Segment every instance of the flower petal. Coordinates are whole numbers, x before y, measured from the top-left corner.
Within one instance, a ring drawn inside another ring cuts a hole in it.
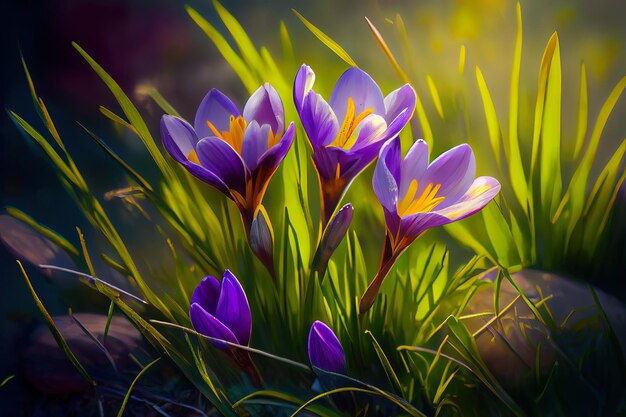
[[[215,314],[216,309],[220,293],[220,283],[216,277],[212,276],[206,276],[199,284],[194,291],[191,301],[191,304],[197,303],[205,310],[211,314]]]
[[[400,140],[396,138],[386,142],[381,148],[378,161],[373,176],[373,184],[374,192],[384,208],[389,211],[395,211],[395,207],[398,199],[398,175],[400,160]]]
[[[260,126],[267,124],[271,127],[272,131],[276,134],[282,133],[284,128],[284,111],[281,99],[276,90],[269,83],[265,83],[253,93],[245,105],[243,111],[243,117],[249,123],[254,120],[258,122]]]
[[[385,106],[383,96],[379,87],[368,74],[356,67],[352,67],[345,71],[339,79],[331,95],[329,102],[338,120],[343,120],[346,114],[348,101],[349,97],[354,100],[356,115],[372,107],[374,113],[383,116],[385,115]]]
[[[228,196],[229,196],[228,186],[221,179],[208,169],[196,163],[189,160],[188,157],[197,145],[198,139],[192,127],[185,121],[174,116],[164,115],[161,120],[161,134],[163,143],[165,148],[177,162],[181,163],[191,174],[216,188]]]
[[[452,220],[436,212],[418,212],[418,213],[400,218],[400,229],[399,236],[414,239],[418,237],[428,229],[434,227],[441,226],[452,222]]]
[[[387,129],[387,124],[385,120],[382,116],[375,114],[370,114],[364,118],[357,128],[358,132],[353,133],[358,135],[355,143],[352,149],[357,150],[365,147],[385,138]]]
[[[251,314],[249,305],[244,291],[236,277],[227,269],[224,273],[221,285],[221,291],[216,311],[215,317],[233,332],[240,345],[248,345],[251,331]]]
[[[299,114],[302,124],[313,147],[320,146],[324,146],[332,142],[338,134],[339,126],[337,119],[330,105],[324,100],[322,96],[314,92],[310,92],[304,99],[302,107],[299,112]]]
[[[420,182],[428,167],[428,145],[423,139],[418,139],[412,146],[405,157],[401,164],[401,179],[400,183],[399,196],[403,196],[406,194],[410,184],[414,180]]]
[[[259,125],[256,120],[252,120],[248,125],[244,134],[242,145],[242,158],[250,171],[254,171],[262,154],[268,150],[268,139],[271,128],[269,124]]]
[[[476,167],[475,158],[471,147],[467,144],[463,144],[449,150],[442,154],[429,165],[420,182],[418,190],[416,195],[420,195],[428,184],[441,185],[437,195],[445,197],[445,200],[436,207],[440,210],[455,203],[468,189],[472,183],[475,177]]]
[[[203,166],[212,172],[218,177],[231,189],[236,190],[242,194],[245,192],[246,177],[247,173],[244,163],[241,158],[231,146],[217,137],[207,137],[199,142],[197,146],[197,152],[199,160]]]
[[[253,175],[259,175],[258,173],[262,166],[263,171],[271,177],[274,172],[289,150],[293,142],[295,133],[295,126],[293,122],[291,122],[286,131],[277,144],[268,149],[264,154],[262,154],[258,160],[257,168]]]
[[[312,366],[316,367],[329,372],[342,373],[346,373],[346,363],[344,351],[337,337],[327,325],[320,321],[315,321],[311,327],[308,339],[308,350],[309,360]]]
[[[385,118],[388,124],[395,120],[400,114],[408,110],[407,121],[412,115],[414,111],[416,103],[416,94],[413,88],[408,84],[406,84],[387,95],[384,100],[385,110]]]
[[[167,115],[162,115],[160,126],[162,141],[165,148],[172,156],[175,160],[181,163],[188,161],[189,154],[194,151],[198,141],[198,138],[192,126],[185,121],[175,116]]]
[[[230,130],[230,116],[232,115],[236,117],[240,115],[239,110],[228,97],[216,89],[211,89],[201,102],[196,113],[194,124],[194,128],[199,138],[202,138],[215,135],[206,122],[210,121],[219,132]]]
[[[224,340],[232,343],[239,344],[237,339],[231,330],[230,330],[221,322],[215,317],[202,308],[199,304],[195,303],[190,306],[190,318],[194,328],[198,332],[204,335]],[[228,345],[212,340],[210,342],[220,349],[228,349]]]
[[[293,91],[294,97],[294,101],[297,111],[300,112],[303,106],[304,99],[310,91],[311,91],[315,81],[315,74],[311,68],[307,64],[302,64],[295,78]]]
[[[479,211],[483,208],[497,195],[500,190],[500,184],[495,178],[485,176],[476,178],[465,194],[454,204],[440,210],[435,210],[435,212],[450,219],[452,221],[460,220],[469,216]]]

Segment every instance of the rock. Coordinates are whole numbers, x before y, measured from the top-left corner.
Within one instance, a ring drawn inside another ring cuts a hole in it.
[[[476,341],[480,354],[492,373],[506,386],[520,387],[534,376],[538,365],[541,374],[547,374],[556,360],[564,354],[575,363],[578,359],[601,346],[614,350],[615,346],[607,335],[607,326],[595,302],[587,284],[557,275],[536,270],[525,269],[510,276],[530,300],[538,306],[541,313],[551,315],[555,327],[545,326],[536,317],[508,280],[504,278],[501,285],[499,305],[501,317],[485,326],[494,316],[494,295],[495,285],[486,285],[477,292],[463,314],[489,313],[484,316],[463,320],[472,333],[480,331]],[[619,354],[624,357],[626,344],[626,307],[617,299],[595,288],[600,303],[610,321],[621,347]],[[493,282],[497,275],[491,274],[483,279]]]
[[[96,380],[113,378],[120,373],[125,372],[138,373],[139,367],[128,355],[146,346],[141,333],[123,316],[113,316],[104,346],[108,349],[109,359],[104,352],[80,327],[71,316],[54,316],[53,320],[74,354],[80,362]],[[24,374],[27,381],[39,390],[45,393],[67,396],[85,391],[90,385],[77,370],[58,346],[48,327],[44,323],[35,329],[23,354]],[[98,314],[78,313],[73,316],[102,343],[107,316]]]

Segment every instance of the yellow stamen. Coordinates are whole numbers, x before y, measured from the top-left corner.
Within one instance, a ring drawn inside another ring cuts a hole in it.
[[[373,108],[369,108],[356,115],[356,109],[354,101],[352,98],[348,98],[347,110],[343,121],[336,137],[329,146],[333,146],[340,147],[344,149],[350,149],[356,141],[357,137],[352,135],[359,124],[369,115],[373,113]]]
[[[207,120],[207,124],[215,136],[230,144],[237,153],[241,155],[242,150],[243,136],[247,126],[246,122],[242,116],[238,116],[230,115],[229,130],[225,130],[220,133],[217,129],[211,122]]]
[[[189,161],[197,164],[200,165],[200,162],[198,158],[197,154],[195,150],[191,150],[191,151],[187,157],[187,158]]]
[[[413,179],[410,184],[408,189],[403,199],[397,205],[398,214],[402,217],[420,212],[428,212],[432,210],[443,201],[446,197],[435,197],[441,186],[441,184],[434,185],[429,183],[418,198],[415,198],[418,188],[418,180]]]

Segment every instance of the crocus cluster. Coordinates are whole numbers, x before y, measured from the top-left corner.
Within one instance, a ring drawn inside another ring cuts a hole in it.
[[[427,143],[417,139],[403,160],[398,135],[412,117],[416,101],[415,91],[407,84],[384,97],[379,87],[368,74],[357,68],[349,68],[338,80],[328,102],[313,90],[316,75],[310,67],[302,65],[295,78],[293,96],[296,109],[313,150],[312,159],[319,177],[321,202],[321,237],[310,268],[322,277],[330,257],[345,235],[352,219],[353,207],[348,203],[334,215],[343,196],[353,179],[378,156],[373,179],[373,189],[384,210],[386,233],[379,269],[360,301],[359,310],[362,315],[371,307],[387,274],[402,252],[427,229],[460,220],[482,209],[499,192],[500,184],[492,177],[476,177],[476,162],[471,148],[465,143],[444,153],[429,164]],[[168,152],[192,174],[219,190],[235,202],[240,211],[251,248],[273,274],[273,235],[269,218],[262,205],[263,196],[273,174],[288,151],[294,139],[294,124],[285,127],[283,105],[272,85],[264,84],[250,98],[241,112],[227,97],[217,90],[211,90],[200,104],[193,126],[176,116],[163,116],[161,124],[163,142]],[[242,286],[232,273],[226,269],[221,280],[211,276],[204,278],[194,292],[189,313],[194,328],[218,348],[230,354],[252,379],[260,380],[249,357],[233,347],[249,345],[252,321],[249,304]],[[316,320],[311,327],[308,340],[309,360],[314,369],[337,373],[346,373],[345,353],[337,337],[327,325]]]

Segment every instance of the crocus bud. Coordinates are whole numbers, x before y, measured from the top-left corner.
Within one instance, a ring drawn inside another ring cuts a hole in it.
[[[250,228],[250,238],[249,240],[251,248],[260,261],[261,260],[269,272],[273,279],[275,279],[275,271],[273,261],[273,232],[272,227],[266,212],[262,205],[260,206]]]
[[[320,321],[315,321],[311,327],[308,339],[308,350],[309,360],[312,366],[319,368],[325,371],[337,373],[346,373],[346,368],[345,353],[337,337],[327,325]]]
[[[248,345],[251,332],[251,314],[249,305],[244,291],[236,277],[229,270],[225,270],[221,283],[214,276],[208,276],[203,279],[195,290],[191,301],[190,316],[193,326],[200,334],[241,345]],[[211,341],[217,348],[228,350],[228,345],[217,341]]]
[[[314,258],[313,264],[317,271],[319,280],[322,281],[330,258],[343,239],[351,223],[353,212],[352,204],[349,203],[345,205],[333,216],[325,230]]]

